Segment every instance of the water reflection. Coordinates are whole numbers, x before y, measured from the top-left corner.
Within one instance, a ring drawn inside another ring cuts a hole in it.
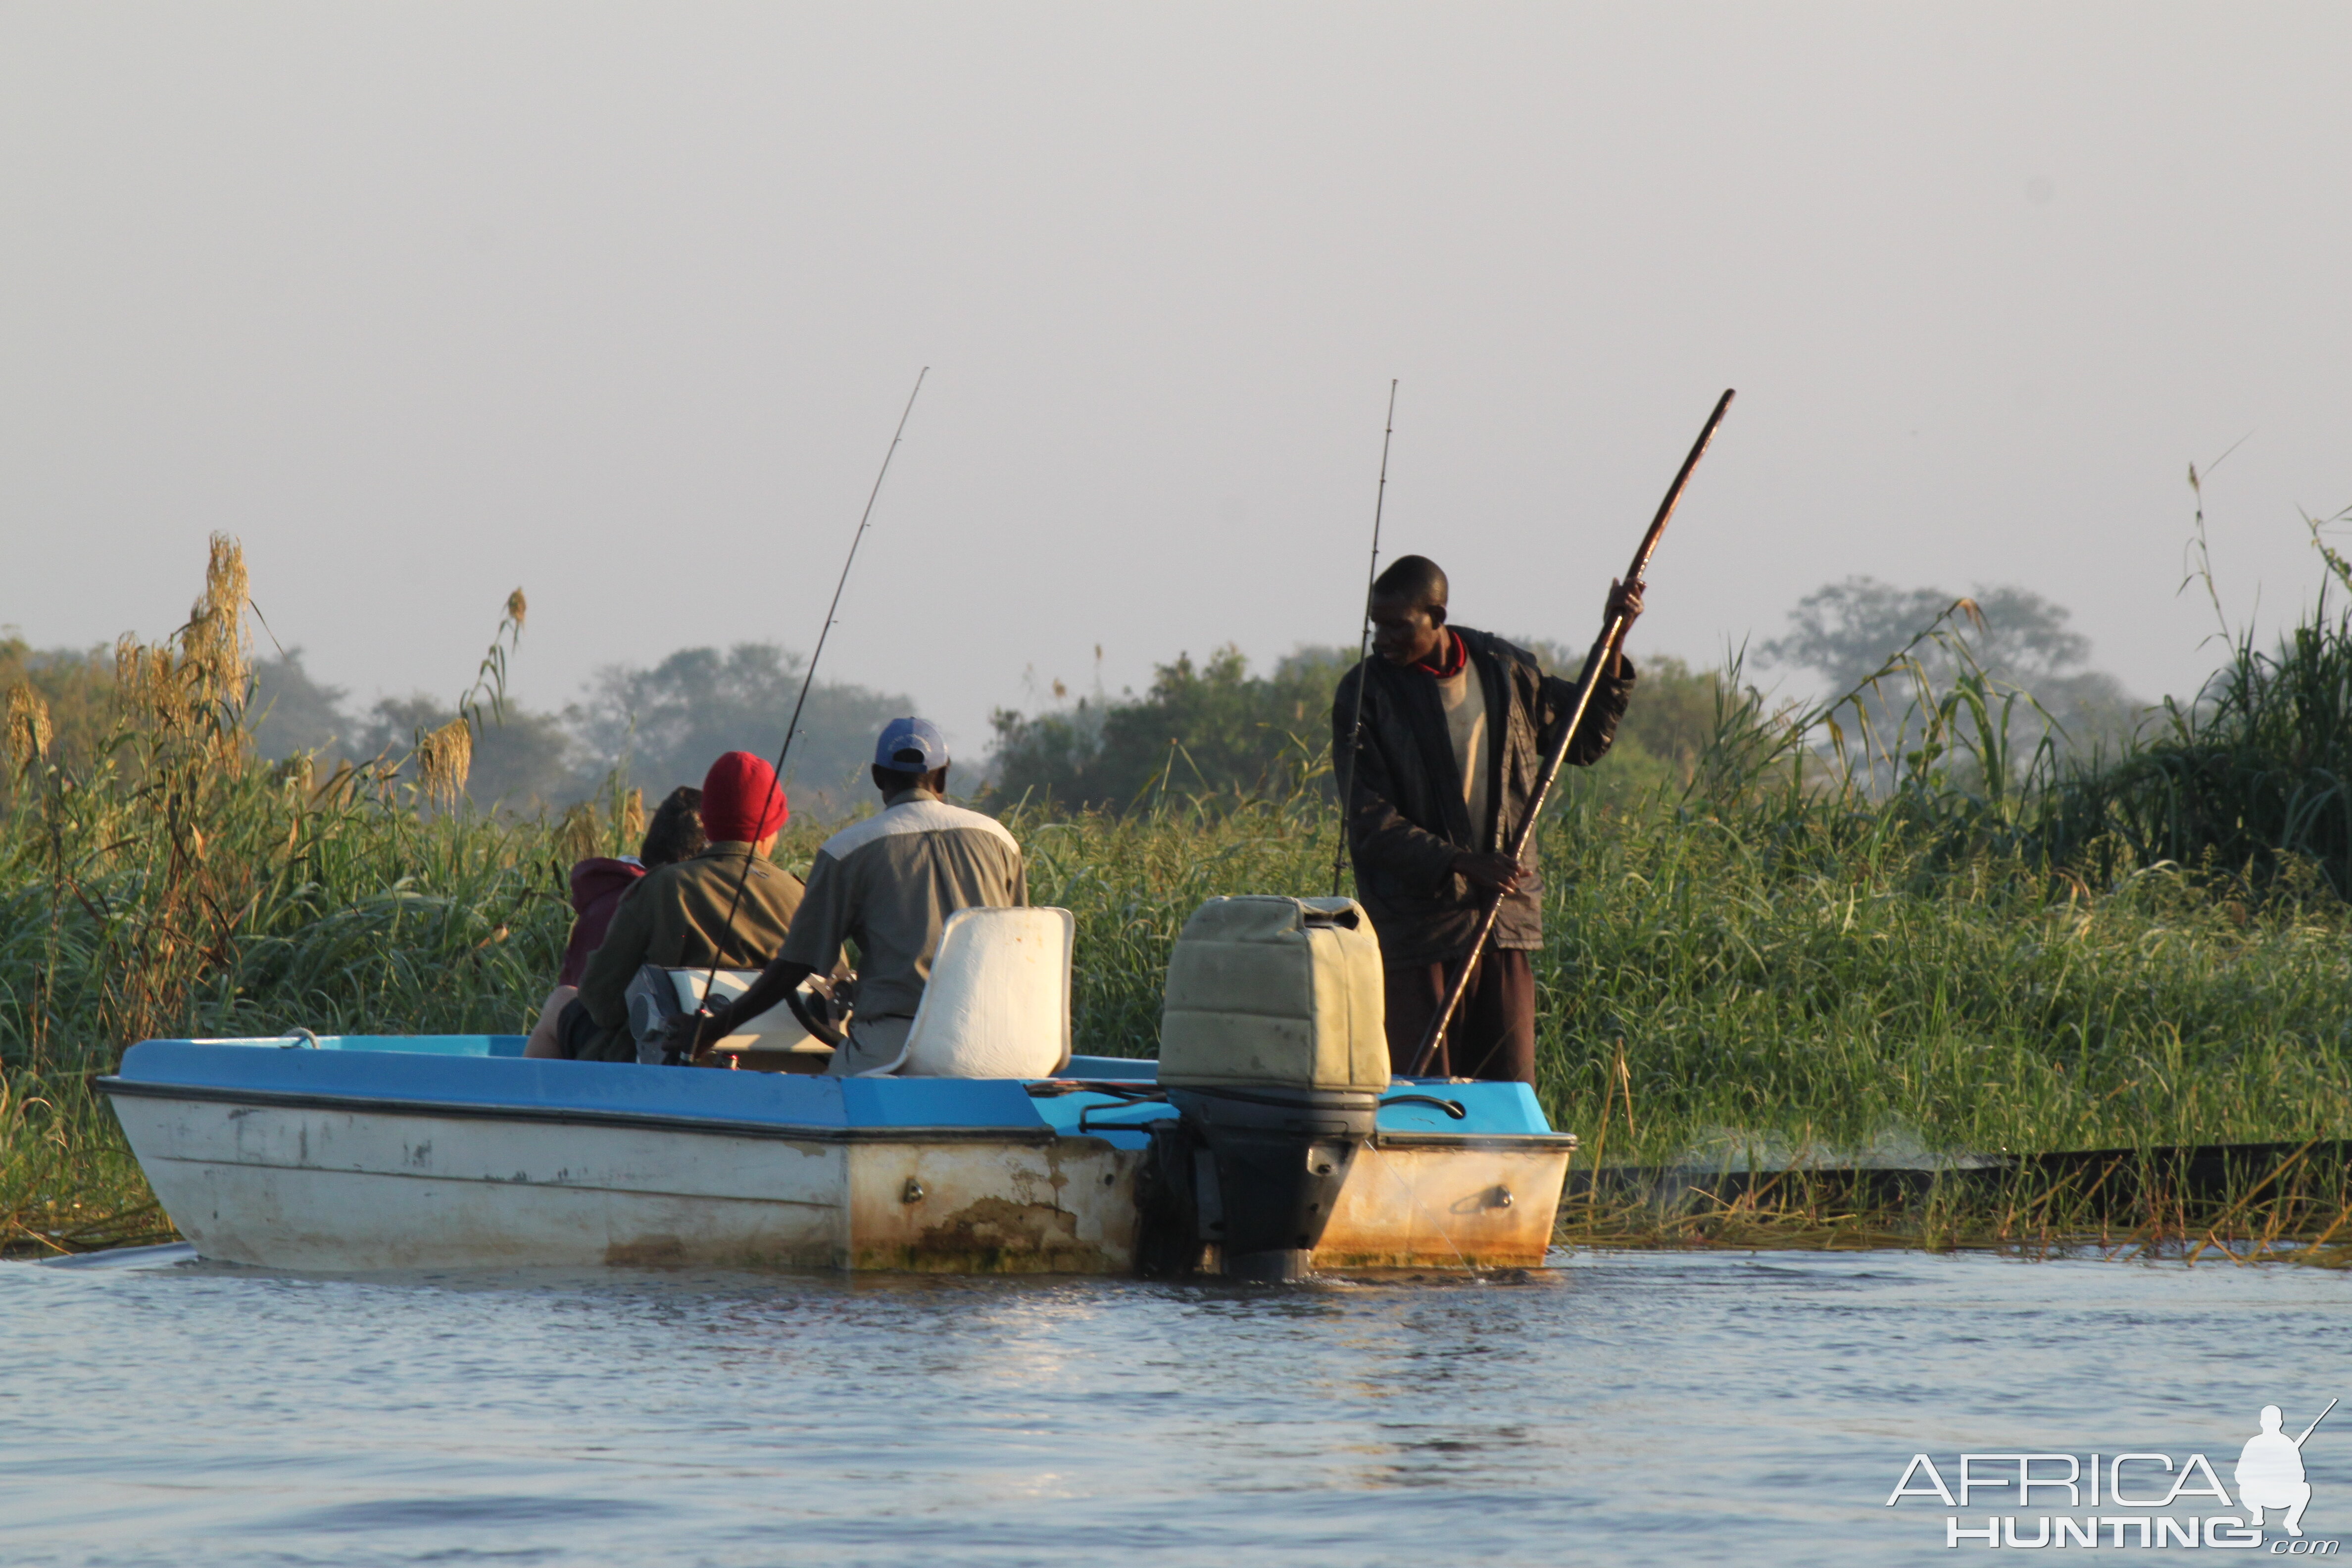
[[[500,1526],[578,1525],[630,1515],[668,1511],[655,1504],[610,1499],[545,1496],[474,1496],[376,1500],[331,1507],[300,1510],[254,1524],[255,1531],[325,1534],[425,1529]]]
[[[2253,1390],[2290,1391],[2352,1371],[2347,1279],[2313,1271],[1878,1255],[1831,1257],[1601,1254],[1500,1279],[1328,1280],[1292,1289],[1111,1281],[641,1274],[305,1278],[205,1266],[0,1267],[0,1504],[13,1563],[552,1562],[1097,1563],[1106,1555],[1220,1563],[1611,1560],[1906,1562],[1931,1542],[1880,1505],[1903,1458],[1922,1448],[2235,1443]],[[2311,1453],[2315,1534],[2352,1523],[2352,1444]]]

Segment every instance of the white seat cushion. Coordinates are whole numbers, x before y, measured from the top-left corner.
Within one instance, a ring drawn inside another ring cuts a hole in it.
[[[1052,1076],[1065,1068],[1071,1055],[1070,989],[1075,919],[1068,910],[1051,908],[974,908],[957,910],[945,922],[925,992],[899,1060],[865,1074],[1034,1079]]]

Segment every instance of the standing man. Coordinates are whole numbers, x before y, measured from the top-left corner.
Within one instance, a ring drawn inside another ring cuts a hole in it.
[[[1543,761],[1574,707],[1574,683],[1541,673],[1532,655],[1493,635],[1448,625],[1448,579],[1432,560],[1408,554],[1376,579],[1370,608],[1375,654],[1341,679],[1333,705],[1334,752],[1349,792],[1344,816],[1359,899],[1371,919],[1384,959],[1387,1031],[1393,1071],[1405,1074],[1471,952],[1486,903],[1500,896],[1500,916],[1455,1016],[1427,1070],[1442,1075],[1533,1082],[1536,990],[1528,953],[1541,945],[1540,879],[1532,838],[1522,864],[1507,853],[1539,784]],[[1601,674],[1568,762],[1589,766],[1608,751],[1636,678],[1622,653]],[[1639,584],[1612,584],[1608,609],[1631,622],[1642,610]],[[1360,735],[1351,737],[1362,685]]]
[[[1007,830],[992,817],[948,804],[944,797],[950,758],[943,734],[929,721],[907,717],[890,721],[878,739],[872,777],[883,798],[883,811],[835,835],[819,850],[781,952],[749,992],[705,1020],[698,1041],[711,1044],[780,1002],[809,975],[832,971],[846,940],[857,946],[857,994],[850,1030],[827,1070],[837,1077],[894,1067],[901,1056],[948,917],[960,908],[1025,906],[1025,870],[1020,847]]]

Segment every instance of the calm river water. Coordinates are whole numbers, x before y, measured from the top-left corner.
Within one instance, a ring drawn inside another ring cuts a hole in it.
[[[2352,1278],[2305,1269],[1881,1254],[1721,1256],[1596,1253],[1513,1280],[1234,1289],[1089,1281],[862,1280],[738,1276],[298,1278],[146,1257],[107,1266],[0,1265],[0,1561],[9,1564],[929,1563],[1875,1563],[1945,1558],[1948,1515],[1974,1529],[2016,1506],[1981,1490],[1965,1511],[1920,1497],[1884,1506],[1915,1452],[1957,1485],[1959,1452],[2206,1455],[2224,1484],[2263,1404],[2283,1405],[2291,1436],[2352,1379]],[[2352,1405],[2306,1443],[2311,1541],[2352,1533]],[[2167,1479],[2144,1458],[2125,1485],[2161,1492]],[[2213,1513],[2219,1502],[2184,1496],[2172,1514]]]

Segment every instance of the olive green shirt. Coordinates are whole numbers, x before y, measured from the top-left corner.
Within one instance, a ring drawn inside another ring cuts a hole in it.
[[[580,986],[580,999],[602,1033],[593,1045],[580,1051],[582,1059],[635,1060],[635,1045],[627,1029],[625,989],[641,966],[651,963],[671,968],[718,967],[751,971],[763,970],[780,951],[804,891],[799,878],[762,858],[752,858],[748,877],[742,875],[747,844],[717,843],[688,860],[659,868],[631,887],[614,911],[603,944],[589,956]],[[731,928],[728,918],[739,877],[744,878]]]

